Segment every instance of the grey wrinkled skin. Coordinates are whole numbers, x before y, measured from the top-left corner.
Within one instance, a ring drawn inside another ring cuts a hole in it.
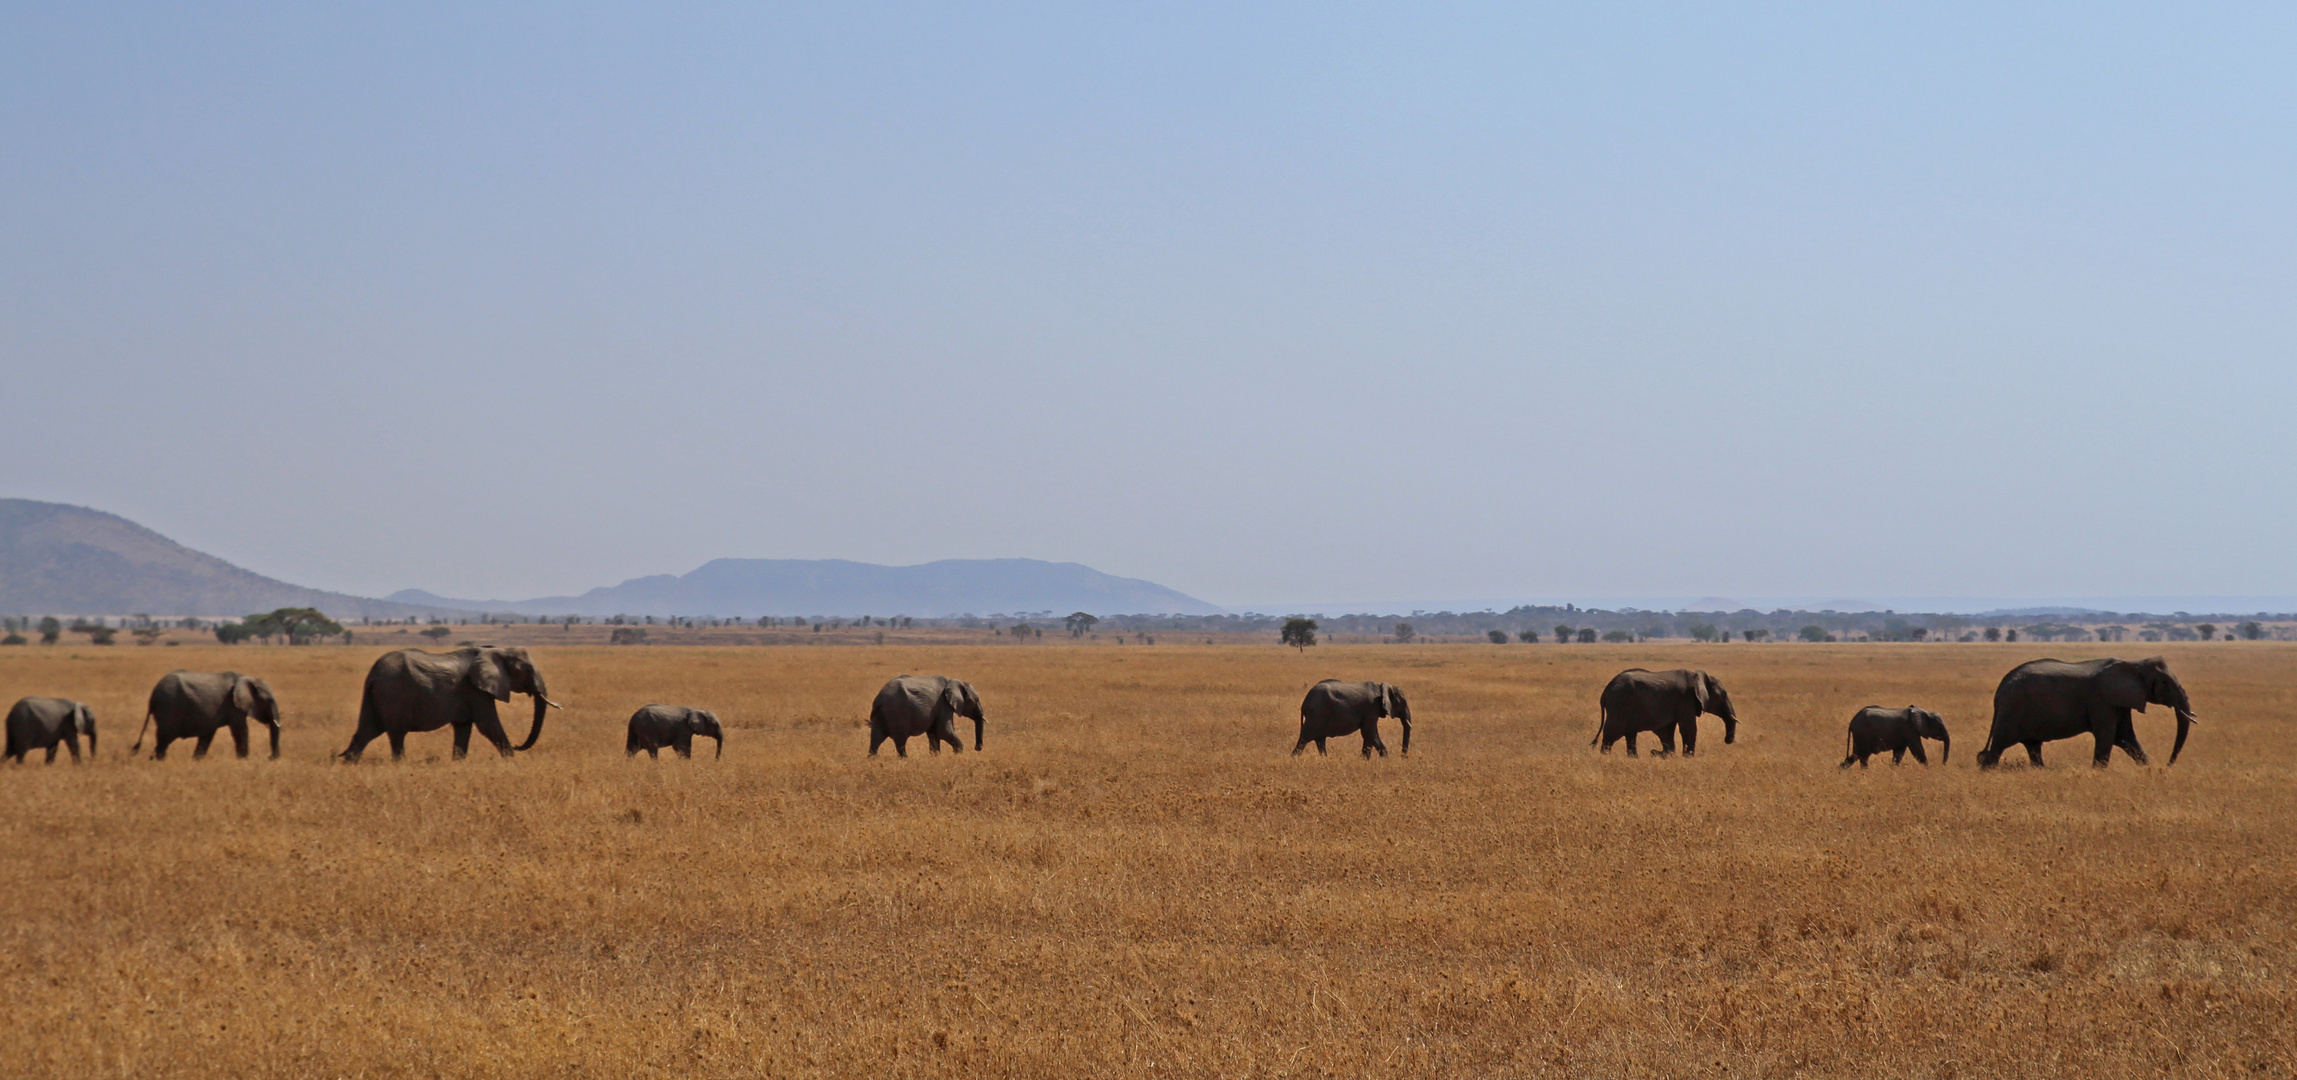
[[[1893,754],[1892,763],[1897,766],[1910,751],[1918,763],[1927,765],[1923,744],[1925,737],[1941,741],[1941,762],[1945,763],[1950,753],[1950,739],[1942,718],[1934,712],[1913,706],[1896,709],[1868,706],[1854,715],[1848,727],[1845,757],[1840,767],[1848,768],[1854,761],[1862,768],[1867,767],[1869,756],[1887,750]]]
[[[1626,739],[1628,756],[1637,756],[1637,734],[1648,731],[1658,735],[1660,756],[1674,753],[1677,728],[1681,730],[1684,756],[1694,755],[1697,742],[1697,719],[1702,713],[1720,716],[1725,724],[1725,744],[1734,742],[1738,720],[1729,698],[1719,681],[1705,671],[1682,669],[1658,672],[1637,668],[1621,672],[1605,687],[1600,700],[1601,716],[1594,744],[1607,754],[1616,740]]]
[[[680,758],[691,758],[692,743],[696,736],[711,737],[717,744],[716,756],[722,757],[723,737],[720,722],[712,711],[650,703],[636,711],[629,720],[626,741],[626,755],[634,757],[641,749],[657,760],[662,747],[672,747]]]
[[[1393,716],[1401,726],[1400,754],[1408,755],[1412,732],[1411,710],[1403,692],[1393,685],[1377,682],[1346,682],[1325,679],[1311,687],[1301,705],[1299,734],[1292,754],[1298,756],[1309,742],[1314,742],[1320,755],[1327,752],[1326,739],[1362,732],[1362,755],[1368,759],[1375,751],[1385,757],[1388,751],[1378,732],[1378,719]]]
[[[409,733],[454,728],[454,758],[465,757],[474,726],[505,757],[532,747],[539,736],[549,702],[544,681],[524,648],[474,646],[439,655],[411,648],[386,654],[377,660],[366,677],[357,730],[341,759],[356,764],[367,745],[377,737],[388,737],[394,760],[404,757],[404,737]],[[502,726],[495,705],[508,701],[512,693],[526,693],[533,699],[533,720],[525,742],[514,748]]]
[[[2143,712],[2149,703],[2172,707],[2178,723],[2170,762],[2174,764],[2187,738],[2189,726],[2196,722],[2185,690],[2160,656],[2137,661],[2108,658],[2073,663],[2049,659],[2027,662],[2008,673],[1997,688],[1990,736],[1977,756],[1980,768],[1992,768],[2012,745],[2024,745],[2033,766],[2042,766],[2041,743],[2088,734],[2094,738],[2093,766],[2103,768],[2109,763],[2112,750],[2117,746],[2141,766],[2149,761],[2135,735],[2131,712]]]
[[[962,752],[963,745],[954,728],[954,718],[962,716],[974,720],[976,752],[981,749],[985,722],[979,697],[969,683],[944,676],[925,677],[902,675],[888,681],[873,700],[870,717],[870,756],[875,756],[884,740],[892,739],[898,756],[906,757],[906,743],[911,737],[926,736],[930,751],[937,754],[944,741],[956,752]]]
[[[154,761],[163,759],[171,742],[181,739],[195,739],[194,758],[204,758],[218,729],[229,730],[238,759],[249,755],[249,719],[268,727],[271,759],[280,757],[280,720],[276,699],[264,680],[242,676],[235,672],[201,673],[178,670],[162,677],[151,692],[144,724],[130,753],[139,752],[145,731],[152,730],[155,737]]]
[[[79,738],[87,738],[89,758],[95,757],[97,739],[94,714],[82,703],[66,699],[39,697],[25,697],[16,702],[7,715],[5,723],[5,757],[18,763],[32,750],[45,750],[45,763],[54,763],[59,743],[68,748],[74,763],[81,762]]]

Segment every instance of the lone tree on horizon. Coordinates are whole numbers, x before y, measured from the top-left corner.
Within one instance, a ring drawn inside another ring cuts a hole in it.
[[[1077,611],[1065,617],[1064,622],[1073,637],[1082,637],[1099,621],[1095,615],[1081,611]]]
[[[1280,639],[1282,643],[1303,650],[1317,643],[1316,632],[1319,626],[1314,620],[1303,617],[1287,617],[1281,631]]]

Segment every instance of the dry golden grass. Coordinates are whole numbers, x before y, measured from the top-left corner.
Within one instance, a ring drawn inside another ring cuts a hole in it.
[[[95,765],[0,769],[1,1073],[39,1077],[754,1076],[2286,1076],[2296,1073],[2296,806],[2286,729],[2297,702],[2297,645],[2168,646],[2204,720],[2178,767],[2088,769],[2086,742],[2050,744],[2051,769],[1972,769],[1995,679],[2019,660],[2095,646],[1322,646],[1302,654],[1270,645],[557,648],[537,637],[538,658],[564,711],[526,756],[447,761],[447,732],[411,737],[409,762],[335,766],[374,647],[0,649],[0,695],[78,696],[98,709],[104,750]],[[289,710],[284,760],[125,761],[149,684],[175,666],[263,674]],[[1705,666],[1723,677],[1745,717],[1741,740],[1683,761],[1601,757],[1586,748],[1603,680],[1628,666]],[[862,717],[879,682],[902,671],[970,677],[991,711],[986,754],[866,758]],[[1412,758],[1288,757],[1301,692],[1325,675],[1404,685],[1419,717]],[[1936,707],[1959,736],[1949,767],[1837,771],[1847,717],[1868,703]],[[654,700],[714,707],[731,727],[723,761],[623,759],[622,721]],[[2169,721],[2149,713],[2139,733],[2165,759]]]

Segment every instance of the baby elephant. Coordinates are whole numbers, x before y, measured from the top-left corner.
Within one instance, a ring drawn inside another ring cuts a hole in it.
[[[1847,769],[1854,761],[1862,768],[1867,767],[1870,756],[1886,749],[1893,753],[1893,765],[1901,763],[1906,753],[1911,751],[1918,763],[1928,764],[1921,741],[1926,737],[1941,741],[1941,762],[1945,762],[1950,752],[1950,739],[1942,718],[1936,713],[1913,706],[1897,709],[1869,706],[1857,712],[1848,725],[1848,754],[1839,766]]]
[[[20,763],[29,751],[45,749],[45,762],[53,764],[59,742],[68,747],[75,764],[81,760],[78,738],[83,735],[87,738],[90,758],[94,757],[96,749],[95,721],[91,710],[80,702],[57,698],[27,697],[16,702],[5,719],[5,756]]]
[[[722,757],[723,740],[720,722],[711,711],[656,704],[649,704],[636,711],[629,720],[625,754],[633,757],[642,750],[658,760],[659,748],[674,747],[679,757],[690,758],[693,738],[706,735],[717,742],[716,756]]]

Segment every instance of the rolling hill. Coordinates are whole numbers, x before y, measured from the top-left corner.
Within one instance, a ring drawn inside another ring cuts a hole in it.
[[[652,575],[574,595],[517,601],[454,599],[410,589],[389,597],[402,603],[530,614],[705,616],[801,615],[806,616],[906,615],[925,617],[973,614],[1084,610],[1098,614],[1221,614],[1224,609],[1151,582],[1112,576],[1080,564],[1023,559],[944,560],[911,566],[888,566],[840,560],[716,559],[685,575]]]
[[[87,508],[21,499],[0,499],[0,612],[16,615],[128,615],[232,617],[289,606],[317,608],[337,618],[451,615],[456,612],[301,587],[257,574],[180,544],[122,517]]]

